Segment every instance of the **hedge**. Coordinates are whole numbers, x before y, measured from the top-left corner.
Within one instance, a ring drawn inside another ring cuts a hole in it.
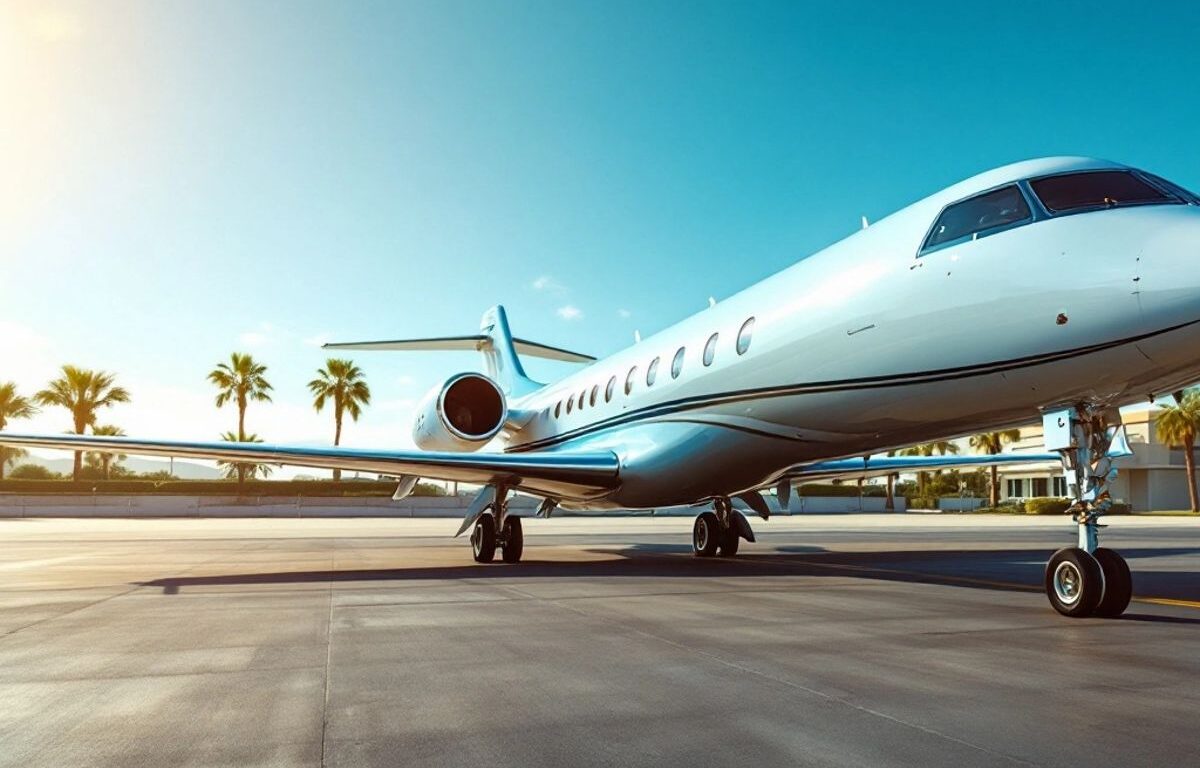
[[[328,480],[247,480],[241,488],[235,480],[185,480],[163,481],[139,480],[82,480],[78,482],[70,480],[0,480],[0,493],[19,494],[99,494],[122,495],[145,494],[168,495],[265,496],[389,497],[395,490],[395,481],[377,481],[345,480],[338,484]],[[413,496],[441,496],[446,494],[440,487],[420,482],[413,492]]]
[[[814,497],[856,497],[860,495],[859,488],[856,483],[838,484],[809,483],[796,487],[795,492],[797,496]],[[875,485],[863,485],[860,493],[864,497],[886,497],[886,490],[883,486]]]

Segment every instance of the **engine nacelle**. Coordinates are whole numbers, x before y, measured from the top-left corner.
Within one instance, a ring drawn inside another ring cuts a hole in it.
[[[463,373],[454,376],[428,393],[417,407],[413,430],[413,439],[417,446],[425,450],[456,451],[476,451],[497,435],[504,426],[508,416],[508,411],[505,396],[497,384],[486,376],[476,373]]]

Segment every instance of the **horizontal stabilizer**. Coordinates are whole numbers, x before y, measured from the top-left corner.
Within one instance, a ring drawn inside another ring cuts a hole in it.
[[[489,342],[490,337],[483,335],[439,337],[434,338],[342,343],[326,343],[322,348],[334,350],[418,351],[473,351],[480,350]],[[539,343],[521,339],[513,339],[513,345],[517,353],[527,356],[572,363],[586,363],[595,361],[595,357]]]

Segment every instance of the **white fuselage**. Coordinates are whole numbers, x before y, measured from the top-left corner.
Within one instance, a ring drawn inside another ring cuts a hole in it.
[[[764,485],[796,462],[860,454],[1034,420],[1046,406],[1085,402],[1119,405],[1176,389],[1200,377],[1200,277],[1195,268],[1200,251],[1200,206],[1186,204],[1122,207],[1051,217],[919,255],[931,226],[946,205],[1004,183],[1047,174],[1122,166],[1075,158],[1024,162],[981,175],[920,201],[694,316],[512,404],[535,417],[506,436],[507,451],[609,448],[621,458],[621,488],[610,496],[577,502],[596,507],[641,507],[692,502]],[[737,351],[739,331],[750,317],[754,326],[744,353]],[[702,362],[706,342],[718,333],[710,365]],[[685,349],[679,377],[672,377],[673,357]],[[648,386],[646,372],[657,357],[657,376]]]

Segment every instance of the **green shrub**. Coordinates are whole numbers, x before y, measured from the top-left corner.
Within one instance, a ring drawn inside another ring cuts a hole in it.
[[[808,483],[796,487],[795,491],[797,496],[818,497],[856,497],[860,495],[857,483],[838,484]],[[866,497],[886,497],[886,488],[881,485],[864,485],[861,490],[861,496]]]
[[[1026,500],[1025,505],[1026,514],[1041,515],[1064,514],[1071,504],[1070,499],[1049,497],[1039,497]]]
[[[938,498],[931,496],[914,496],[907,498],[907,509],[938,509]]]

